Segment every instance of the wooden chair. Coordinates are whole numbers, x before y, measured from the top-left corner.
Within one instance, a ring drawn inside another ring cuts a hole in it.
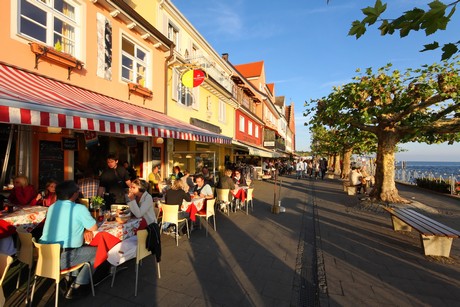
[[[209,219],[212,215],[213,219],[213,223],[215,232],[216,230],[215,210],[214,208],[215,206],[216,199],[208,199],[206,202],[206,209],[198,212],[194,215],[201,218],[205,218],[206,222],[206,237],[208,234],[208,229]],[[201,228],[201,224],[200,222],[200,226]]]
[[[32,305],[34,292],[37,279],[37,276],[54,279],[56,288],[55,293],[55,307],[58,307],[59,289],[59,283],[63,275],[67,274],[80,269],[84,266],[88,266],[89,270],[91,271],[91,266],[90,262],[81,263],[74,266],[70,268],[62,269],[61,271],[60,267],[61,247],[59,243],[49,244],[44,244],[38,243],[32,238],[33,245],[38,249],[38,257],[30,301],[30,305]],[[95,296],[94,286],[91,272],[90,275],[90,280],[92,292],[92,295]]]
[[[13,261],[12,257],[8,255],[0,253],[0,278],[1,276],[0,283],[0,306],[4,306],[6,300],[4,295],[3,288],[3,282],[7,274],[9,268]]]
[[[136,255],[136,267],[135,272],[136,270],[135,292],[135,296],[137,296],[138,283],[139,265],[140,264],[142,264],[142,260],[146,257],[152,254],[146,247],[146,241],[148,233],[146,229],[142,229],[144,230],[138,230],[137,234]],[[115,279],[118,264],[117,266],[114,266],[114,268],[112,278],[111,287],[113,287]],[[157,264],[157,271],[158,277],[160,280],[161,276],[160,265],[158,261]],[[131,259],[133,258],[128,258],[130,259],[125,259],[126,262]]]
[[[32,238],[32,234],[25,231],[18,227],[17,231],[18,239],[17,246],[18,246],[16,255],[18,260],[23,264],[27,266],[29,270],[28,272],[28,276],[26,294],[26,305],[29,299],[30,289],[30,280],[31,276],[32,268],[34,264],[34,248]],[[17,282],[16,289],[18,289],[20,284],[21,270],[18,270],[18,277]]]
[[[190,238],[190,234],[188,222],[187,218],[179,219],[178,218],[178,214],[179,206],[177,205],[172,205],[162,204],[161,208],[162,210],[162,219],[160,229],[160,233],[162,233],[163,229],[162,225],[165,223],[168,223],[176,225],[176,236],[175,234],[176,242],[176,246],[178,246],[178,241],[179,236],[178,229],[179,222],[181,222],[185,221],[187,229],[187,234],[188,238]]]
[[[230,189],[221,189],[217,188],[216,190],[217,196],[216,195],[216,200],[218,204],[224,204],[227,212],[228,217],[232,206],[232,203],[230,199],[229,200]]]
[[[248,212],[249,202],[251,203],[251,212],[253,212],[253,194],[254,188],[249,188],[247,191],[246,199],[245,200],[246,213],[248,216]]]

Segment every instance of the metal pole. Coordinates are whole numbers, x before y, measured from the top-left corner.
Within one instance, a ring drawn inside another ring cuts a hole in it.
[[[5,152],[5,156],[3,165],[2,172],[0,180],[3,186],[5,182],[7,169],[8,165],[9,159],[12,143],[13,136],[14,130],[14,125],[11,125],[9,137],[7,147]]]

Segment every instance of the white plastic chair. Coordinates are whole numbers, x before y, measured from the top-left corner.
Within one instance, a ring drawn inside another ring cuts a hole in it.
[[[26,303],[28,302],[30,291],[30,280],[31,276],[32,268],[34,264],[34,248],[32,238],[32,234],[27,232],[19,227],[17,230],[18,239],[17,246],[17,252],[16,254],[17,258],[20,262],[28,267],[28,275],[26,295]],[[20,283],[21,270],[18,271],[18,276],[16,288],[18,290]]]
[[[215,232],[216,230],[215,209],[215,205],[216,199],[207,199],[206,204],[206,208],[204,213],[203,210],[196,213],[196,216],[200,217],[200,219],[201,221],[201,218],[205,218],[206,222],[206,237],[208,234],[208,229],[209,219],[212,215],[213,219],[213,224]],[[200,222],[200,226],[201,228],[201,224]]]
[[[72,267],[61,270],[60,267],[61,247],[59,243],[49,244],[43,244],[35,242],[35,239],[31,239],[33,243],[38,250],[38,257],[30,301],[30,305],[32,305],[36,282],[37,280],[37,276],[53,279],[55,280],[56,289],[55,292],[55,307],[58,307],[59,289],[59,283],[63,275],[67,274],[74,271],[78,270],[84,266],[88,266],[89,270],[92,271],[90,262],[86,262],[76,265]],[[92,276],[92,272],[90,272],[90,282],[92,291],[92,295],[95,296],[94,286]]]
[[[12,257],[8,255],[0,253],[0,278],[1,276],[0,283],[0,306],[4,306],[6,300],[4,295],[3,288],[3,282],[7,274],[9,268],[13,261]]]
[[[228,217],[232,206],[232,204],[231,199],[229,199],[230,189],[221,189],[217,188],[216,191],[217,194],[216,199],[218,204],[224,204],[227,212]]]
[[[138,230],[137,236],[132,238],[136,238],[136,244],[131,247],[136,249],[135,257],[136,259],[136,271],[135,292],[135,296],[137,296],[138,282],[139,264],[141,264],[143,259],[153,253],[146,248],[146,241],[148,233],[144,228],[143,230]],[[110,254],[109,257],[109,261],[114,267],[112,278],[111,287],[113,287],[115,281],[116,273],[118,265],[123,263],[134,258],[134,257],[129,258],[125,258],[123,262],[119,264],[115,264],[110,261]],[[161,276],[160,265],[157,261],[157,271],[158,277],[160,280]],[[133,254],[130,249],[129,251],[123,251],[124,254]],[[123,242],[118,243],[122,244]]]
[[[162,210],[162,220],[160,228],[160,235],[163,231],[163,227],[161,226],[165,223],[168,223],[176,225],[176,233],[175,237],[176,241],[176,246],[178,246],[178,241],[179,236],[178,229],[179,222],[181,222],[185,221],[187,230],[187,234],[188,238],[190,238],[190,234],[188,222],[187,218],[178,219],[178,214],[179,206],[177,205],[172,205],[162,204],[161,208]]]
[[[254,188],[249,188],[247,191],[246,199],[245,200],[246,213],[248,216],[248,212],[249,202],[251,203],[251,212],[253,212],[254,211],[253,206],[253,194]]]

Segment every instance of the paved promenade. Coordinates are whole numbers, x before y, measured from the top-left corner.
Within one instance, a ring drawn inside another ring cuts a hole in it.
[[[274,188],[273,182],[255,181],[254,211],[248,215],[240,211],[228,216],[217,213],[217,233],[210,229],[207,238],[204,229],[193,231],[190,240],[182,237],[177,248],[172,237],[162,235],[161,279],[157,279],[153,257],[146,258],[140,270],[138,296],[134,297],[135,270],[133,261],[128,262],[126,269],[118,273],[114,287],[110,288],[110,280],[106,280],[96,287],[96,297],[89,297],[72,302],[60,297],[60,306],[287,306],[457,306],[460,301],[460,240],[454,240],[450,258],[425,257],[422,253],[418,236],[414,233],[397,233],[392,230],[390,216],[374,204],[364,203],[342,191],[340,180],[297,180],[293,177],[282,177],[280,188]],[[427,210],[423,213],[460,231],[460,200],[424,191],[414,187],[400,186],[402,196],[414,199],[414,206]],[[54,306],[54,294],[49,284],[44,284],[34,306]],[[286,207],[286,213],[274,214],[270,212],[275,193],[281,195],[282,206]],[[22,299],[20,291],[7,302],[15,306]]]

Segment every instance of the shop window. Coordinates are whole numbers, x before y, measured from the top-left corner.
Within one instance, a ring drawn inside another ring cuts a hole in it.
[[[71,0],[20,0],[19,7],[19,16],[18,33],[53,47],[58,51],[64,52],[77,57],[77,52],[76,48],[78,41],[78,35],[79,13],[80,5]]]
[[[142,48],[132,41],[125,37],[122,37],[122,66],[121,71],[122,75],[122,79],[127,82],[137,83],[144,87],[148,87],[146,80],[147,76],[149,76],[147,63],[148,59],[148,53]]]

